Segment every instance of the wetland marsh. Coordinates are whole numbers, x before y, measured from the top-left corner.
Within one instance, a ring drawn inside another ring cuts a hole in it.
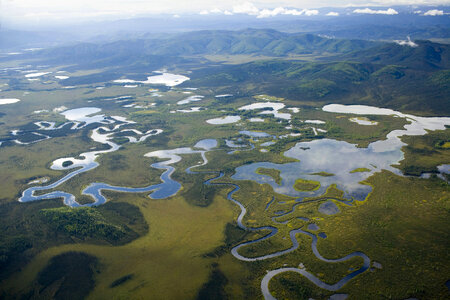
[[[123,65],[112,68],[95,66],[36,63],[37,58],[9,58],[0,61],[0,180],[3,191],[0,197],[0,227],[3,231],[0,241],[0,296],[10,300],[18,297],[79,294],[81,298],[144,298],[150,294],[156,299],[214,299],[289,299],[354,299],[382,297],[400,299],[411,297],[435,299],[449,295],[445,284],[450,278],[448,249],[449,143],[450,117],[437,115],[433,110],[408,109],[404,112],[395,105],[380,106],[356,104],[348,100],[299,98],[297,88],[309,95],[317,88],[322,96],[332,86],[311,78],[311,87],[302,81],[290,91],[274,86],[274,82],[282,86],[312,68],[325,69],[325,63],[252,58],[249,63],[233,65],[192,57],[159,64],[160,57],[149,67]],[[83,289],[75,292],[66,280],[80,275],[84,276]],[[350,66],[343,62],[326,71],[331,73],[340,67],[348,72]],[[70,272],[67,279],[58,265]],[[379,66],[370,66],[371,72],[379,72]],[[354,91],[354,98],[367,99]],[[284,67],[291,73],[284,79]],[[275,75],[267,64],[278,70]],[[246,77],[247,71],[257,78]]]

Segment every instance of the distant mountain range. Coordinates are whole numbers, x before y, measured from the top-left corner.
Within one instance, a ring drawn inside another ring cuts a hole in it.
[[[314,54],[341,54],[369,48],[380,44],[378,42],[359,40],[353,40],[333,39],[312,34],[296,33],[285,33],[268,29],[247,29],[239,31],[200,31],[171,35],[167,38],[151,39],[136,39],[112,42],[104,44],[84,43],[66,47],[51,49],[37,53],[39,55],[77,59],[94,59],[107,56],[120,55],[153,55],[182,56],[225,54],[236,55],[252,55],[275,56],[279,57],[291,55]]]
[[[386,64],[394,64],[423,69],[435,69],[450,68],[449,49],[450,45],[424,41],[411,42],[412,46],[389,42],[379,42],[359,40],[334,39],[311,34],[297,33],[286,33],[268,29],[247,29],[238,31],[200,31],[170,35],[164,38],[152,39],[136,39],[117,41],[109,43],[81,43],[70,46],[53,48],[24,54],[24,57],[41,58],[56,61],[96,64],[105,67],[124,64],[128,65],[134,61],[147,60],[155,57],[164,61],[170,61],[171,57],[190,57],[208,55],[244,55],[278,57],[290,57],[298,55],[313,54],[325,58],[332,55],[332,60],[341,60]]]

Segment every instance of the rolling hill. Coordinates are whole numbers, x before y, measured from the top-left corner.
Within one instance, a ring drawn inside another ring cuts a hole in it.
[[[406,112],[439,115],[448,115],[450,111],[450,103],[447,98],[450,93],[449,76],[448,70],[419,70],[409,67],[398,65],[342,61],[334,62],[307,62],[280,60],[266,60],[241,65],[223,66],[193,72],[191,84],[216,88],[223,86],[228,86],[222,91],[243,95],[248,95],[264,93],[300,101],[313,101],[319,104],[332,103],[355,104],[362,104],[393,108]]]
[[[327,38],[311,34],[297,33],[293,34],[280,32],[273,30],[246,29],[241,31],[200,31],[170,35],[166,38],[150,39],[138,39],[118,41],[104,44],[82,43],[70,46],[54,48],[37,52],[29,55],[36,57],[49,57],[55,61],[60,60],[78,62],[100,60],[112,57],[126,59],[132,57],[139,57],[152,55],[177,56],[210,55],[218,54],[243,55],[259,55],[281,57],[306,54],[343,54],[366,49],[380,44],[376,42],[359,40],[344,40]],[[116,59],[115,64],[121,60]]]
[[[450,68],[450,45],[436,43],[429,41],[415,41],[417,47],[404,46],[394,43],[388,43],[342,56],[338,59],[354,60],[362,62],[373,63],[391,64],[400,65],[420,70],[431,70],[446,69]]]

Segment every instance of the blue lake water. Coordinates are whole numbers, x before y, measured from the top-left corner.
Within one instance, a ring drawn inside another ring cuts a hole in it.
[[[300,160],[297,162],[282,164],[277,164],[269,162],[260,162],[247,165],[236,168],[236,173],[231,178],[238,180],[253,180],[259,183],[267,183],[271,185],[275,192],[286,195],[296,197],[308,197],[322,195],[330,185],[336,184],[338,188],[344,191],[346,197],[350,199],[363,200],[371,192],[371,187],[360,182],[382,169],[386,169],[398,174],[400,174],[399,170],[395,169],[391,165],[397,163],[403,158],[403,154],[399,148],[385,151],[377,151],[369,146],[368,148],[357,148],[356,145],[345,142],[328,139],[322,139],[308,142],[297,143],[294,147],[284,153],[284,156]],[[295,180],[299,178],[310,180],[319,181],[321,186],[318,190],[311,192],[301,192],[294,189]],[[282,181],[281,185],[277,184],[271,176],[257,174],[256,170],[261,167],[279,170]],[[350,173],[352,170],[363,167],[371,171],[365,172]],[[326,172],[336,175],[326,177],[312,174],[319,172]],[[374,164],[377,168],[373,168]]]
[[[258,138],[271,137],[271,135],[267,133],[263,132],[254,131],[242,130],[244,131],[239,131],[240,134],[243,134],[252,137]]]

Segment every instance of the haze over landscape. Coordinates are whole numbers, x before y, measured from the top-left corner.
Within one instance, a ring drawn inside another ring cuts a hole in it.
[[[405,0],[339,1],[220,1],[108,1],[4,0],[0,2],[0,299],[433,299],[447,299],[450,294],[449,214],[450,194],[450,12],[449,1]]]

